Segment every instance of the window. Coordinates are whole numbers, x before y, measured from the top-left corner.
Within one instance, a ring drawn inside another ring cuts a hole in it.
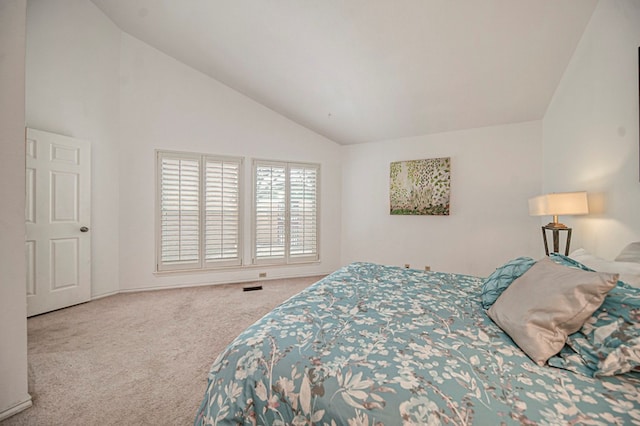
[[[290,263],[319,260],[318,239],[319,165],[261,161],[254,161],[254,186],[253,263]]]
[[[158,202],[158,220],[157,271],[215,268],[223,266],[241,265],[241,191],[242,159],[194,154],[167,152],[157,152]]]

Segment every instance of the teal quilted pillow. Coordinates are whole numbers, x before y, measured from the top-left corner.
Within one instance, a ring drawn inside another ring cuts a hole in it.
[[[531,268],[537,262],[533,259],[528,257],[519,257],[508,262],[494,271],[483,283],[481,298],[483,308],[488,309],[492,306],[505,289],[515,280],[521,276]]]

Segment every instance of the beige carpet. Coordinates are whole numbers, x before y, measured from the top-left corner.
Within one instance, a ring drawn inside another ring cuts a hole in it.
[[[33,407],[2,422],[2,426],[22,425],[188,425],[192,423],[205,389],[208,370],[217,355],[244,329],[280,303],[322,277],[264,281],[262,291],[242,292],[243,285],[214,286],[120,294],[28,319],[29,391],[33,398]]]

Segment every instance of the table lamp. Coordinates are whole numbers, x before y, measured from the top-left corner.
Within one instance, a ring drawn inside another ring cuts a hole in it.
[[[563,215],[581,215],[588,214],[588,201],[586,192],[569,192],[567,193],[552,193],[539,196],[529,199],[529,213],[533,216],[540,216],[549,215],[553,217],[552,222],[542,227],[543,238],[545,247],[545,254],[549,255],[548,247],[547,243],[546,230],[551,230],[553,234],[554,252],[559,252],[559,231],[567,231],[567,237],[565,249],[565,255],[568,256],[572,229],[563,224],[558,221],[558,216]]]

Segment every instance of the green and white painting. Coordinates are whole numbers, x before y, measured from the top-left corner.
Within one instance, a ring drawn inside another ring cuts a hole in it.
[[[392,162],[390,168],[390,214],[395,215],[449,215],[450,207],[450,158],[441,158]]]

